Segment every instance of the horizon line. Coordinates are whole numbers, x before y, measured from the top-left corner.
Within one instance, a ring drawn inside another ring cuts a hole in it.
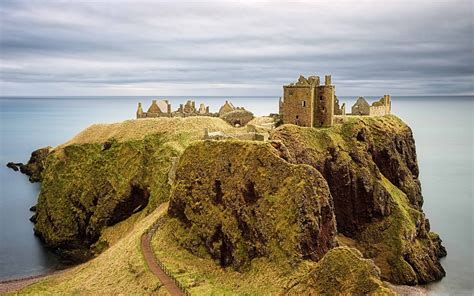
[[[142,97],[187,97],[191,98],[196,97],[207,97],[211,98],[224,97],[236,97],[255,98],[282,97],[279,95],[0,95],[0,98],[53,98],[76,97],[121,97],[125,98]],[[472,94],[458,94],[424,95],[396,95],[390,94],[390,96],[395,97],[443,97],[447,96],[460,97],[474,97],[474,93]],[[345,97],[349,96],[360,97],[381,97],[381,95],[343,95],[336,96],[339,97]]]

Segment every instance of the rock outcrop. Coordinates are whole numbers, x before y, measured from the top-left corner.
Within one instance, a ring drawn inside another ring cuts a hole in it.
[[[171,164],[171,158],[176,156],[176,152],[165,147],[165,138],[156,135],[147,137],[143,140],[120,142],[112,140],[102,144],[79,144],[69,145],[58,151],[51,153],[47,160],[43,176],[42,187],[37,206],[35,231],[49,246],[59,250],[62,254],[75,260],[87,259],[91,254],[88,248],[97,241],[103,229],[127,218],[150,204],[152,208],[167,198],[170,186],[167,182],[167,173]]]
[[[379,269],[372,260],[362,258],[362,254],[357,250],[353,248],[343,247],[338,247],[329,251],[317,264],[314,268],[287,292],[288,295],[340,295],[342,291],[344,295],[398,295],[381,281]]]
[[[51,147],[44,147],[33,151],[27,164],[10,162],[6,166],[16,171],[20,170],[21,172],[29,177],[30,182],[39,182],[43,179],[41,175],[43,171],[45,161],[51,150]]]
[[[220,117],[231,125],[234,126],[244,126],[254,118],[253,114],[249,111],[242,109],[236,109],[234,110],[220,115]]]
[[[438,236],[430,231],[429,223],[421,209],[423,201],[421,193],[414,142],[411,131],[403,122],[394,116],[385,116],[378,118],[354,118],[343,124],[326,129],[303,128],[291,125],[285,125],[275,130],[270,139],[280,140],[295,163],[311,165],[321,173],[327,181],[333,198],[338,231],[353,240],[353,242],[366,257],[373,258],[382,271],[382,277],[394,283],[405,284],[425,283],[439,279],[445,274],[438,258],[446,254]]]
[[[180,158],[170,201],[169,215],[176,218],[182,223],[182,232],[176,236],[182,246],[199,256],[210,256],[218,261],[221,266],[232,266],[237,269],[241,269],[248,265],[252,259],[263,256],[276,260],[292,260],[309,259],[317,261],[330,249],[336,245],[335,238],[336,228],[331,197],[326,183],[319,172],[310,166],[290,164],[280,156],[280,152],[268,143],[233,141],[202,141],[189,146]]]
[[[41,190],[36,208],[35,221],[35,233],[43,239],[47,246],[53,248],[63,255],[74,260],[83,260],[90,257],[95,244],[106,245],[98,239],[105,228],[125,219],[132,215],[145,209],[145,213],[149,213],[159,204],[168,200],[171,186],[169,182],[169,172],[174,160],[193,139],[201,138],[203,128],[212,128],[216,130],[229,128],[227,124],[218,118],[205,117],[201,118],[185,118],[187,119],[174,118],[144,119],[106,125],[95,125],[83,131],[73,139],[51,151],[45,160],[40,162],[44,165]]]

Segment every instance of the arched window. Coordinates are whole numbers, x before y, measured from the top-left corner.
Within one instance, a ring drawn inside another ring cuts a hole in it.
[[[306,101],[302,101],[302,107],[306,107]]]

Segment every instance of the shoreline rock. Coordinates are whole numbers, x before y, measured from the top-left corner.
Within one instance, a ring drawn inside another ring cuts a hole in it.
[[[15,171],[19,171],[25,175],[29,176],[29,181],[33,183],[36,182],[41,182],[42,178],[41,174],[43,172],[46,159],[53,148],[49,146],[48,147],[40,148],[32,152],[29,160],[27,164],[11,162],[8,162],[6,166],[14,170]]]

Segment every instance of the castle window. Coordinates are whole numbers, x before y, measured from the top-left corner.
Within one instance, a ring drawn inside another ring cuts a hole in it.
[[[289,90],[289,93],[288,91],[289,96],[292,96],[293,94],[293,90]]]
[[[302,107],[306,107],[306,101],[302,101]]]
[[[323,105],[322,107],[322,111],[325,111],[325,107]]]
[[[323,96],[320,96],[320,101],[323,101]]]

